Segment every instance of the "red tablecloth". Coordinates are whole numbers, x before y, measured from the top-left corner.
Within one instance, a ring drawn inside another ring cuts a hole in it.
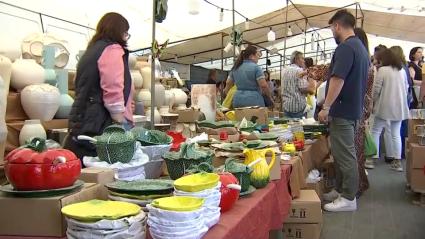
[[[290,175],[291,165],[281,165],[281,179],[273,181],[264,189],[260,189],[245,198],[239,199],[231,210],[221,215],[219,223],[209,230],[204,237],[206,239],[267,239],[269,238],[269,231],[275,229],[281,229],[283,223],[289,212],[291,200],[288,186]],[[47,237],[18,237],[0,236],[0,239],[15,239],[19,238],[26,239],[54,239]],[[149,234],[147,238],[151,238]]]
[[[238,200],[231,210],[221,215],[219,223],[209,230],[207,234],[202,238],[207,239],[269,239],[269,230],[280,229],[289,212],[291,200],[288,186],[290,174],[290,165],[281,165],[281,179],[273,181],[265,188],[256,191],[249,196]],[[151,238],[149,234],[147,238]]]

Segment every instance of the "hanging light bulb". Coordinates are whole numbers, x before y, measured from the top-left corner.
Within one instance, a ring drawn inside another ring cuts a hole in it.
[[[189,3],[189,14],[194,15],[198,15],[200,11],[200,1],[198,0],[189,0],[188,5]]]
[[[211,65],[213,65],[213,59],[211,57]]]
[[[287,35],[288,36],[292,36],[293,35],[292,31],[291,26],[288,26]]]
[[[404,6],[401,6],[400,12],[404,12],[406,9]]]
[[[241,51],[245,50],[246,49],[245,45],[242,44],[240,47]]]
[[[314,51],[315,49],[315,43],[314,34],[312,34],[311,37],[311,51]]]
[[[304,30],[302,30],[301,34],[301,38],[304,42],[306,40],[306,36]]]
[[[270,26],[270,30],[267,35],[267,38],[269,42],[274,41],[275,41],[276,37],[275,33]]]
[[[230,41],[229,41],[224,49],[224,52],[228,53],[232,48],[232,45]]]
[[[245,30],[248,30],[250,26],[250,23],[248,18],[246,18],[245,25]]]
[[[224,65],[227,66],[227,59],[228,58],[224,59]]]
[[[222,7],[219,14],[219,21],[222,22],[223,22],[224,14],[224,10]]]

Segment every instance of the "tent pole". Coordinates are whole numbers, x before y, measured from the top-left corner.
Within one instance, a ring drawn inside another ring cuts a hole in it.
[[[224,64],[223,60],[224,56],[224,34],[221,34],[221,73],[225,72],[224,71]],[[221,87],[220,86],[221,95],[220,104],[223,104],[224,88],[223,82],[220,83]],[[222,80],[225,82],[226,82],[227,79]]]
[[[156,9],[156,0],[152,0],[153,4],[152,23],[152,37],[151,56],[151,102],[150,123],[151,129],[155,128],[154,116],[156,103],[155,100],[155,59],[153,53],[153,46],[155,41],[156,23],[155,19]]]
[[[358,3],[356,3],[355,14],[356,21],[355,22],[355,27],[357,27],[358,12]]]
[[[235,29],[235,0],[232,0],[232,23],[233,21],[232,26],[232,32],[234,35]],[[236,50],[236,46],[234,41],[233,48],[233,64],[235,63],[236,53],[235,55]],[[232,42],[232,39],[231,40]]]
[[[267,62],[269,59],[269,54],[267,50],[266,52],[266,71],[268,71],[268,66]]]
[[[287,38],[288,22],[287,23],[288,19],[288,13],[289,7],[288,9],[289,1],[290,0],[286,0],[286,6],[285,23],[285,31],[284,36],[285,34],[284,43],[284,51],[283,55],[285,59],[284,60],[284,65],[286,61],[286,54]]]
[[[304,37],[304,56],[305,58],[306,47],[306,43],[307,39],[306,41],[307,32],[308,20],[306,17],[305,22]]]
[[[280,73],[279,76],[281,82],[282,80],[282,61],[283,57],[281,55],[280,57]]]
[[[39,13],[40,23],[42,31],[42,33],[46,33],[45,32],[43,21],[43,18],[41,13]]]

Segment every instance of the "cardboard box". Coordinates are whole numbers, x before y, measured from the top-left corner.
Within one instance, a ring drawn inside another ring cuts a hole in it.
[[[111,169],[105,168],[85,168],[81,170],[81,174],[79,179],[87,183],[96,183],[100,185],[101,190],[101,194],[99,195],[99,199],[107,200],[108,198],[108,191],[104,184],[107,184],[115,181],[115,171]]]
[[[336,183],[336,176],[334,160],[332,156],[331,157],[325,160],[322,166],[321,170],[321,174],[323,178],[323,193],[326,193],[330,191],[335,187]]]
[[[316,139],[312,145],[310,146],[312,147],[311,156],[312,163],[314,168],[320,168],[323,163],[329,156],[330,151],[328,143],[328,138],[324,136],[319,137],[321,138]]]
[[[409,142],[412,143],[418,143],[420,139],[421,138],[416,135],[416,131],[415,126],[420,125],[421,125],[425,124],[425,120],[423,119],[409,119],[408,122],[408,134]]]
[[[245,118],[250,121],[252,117],[255,116],[258,118],[256,121],[257,124],[261,124],[266,125],[268,124],[268,113],[267,108],[261,107],[248,107],[244,108],[236,108],[235,111],[236,120],[241,121]]]
[[[307,189],[314,190],[322,201],[323,196],[324,186],[324,182],[322,179],[321,181],[314,183],[307,183],[306,186]]]
[[[320,199],[317,194],[314,190],[301,190],[300,197],[296,199],[292,200],[291,207],[288,217],[285,223],[321,223],[323,219],[322,216],[321,203]]]
[[[20,93],[13,92],[9,92],[8,96],[7,96],[6,117],[6,122],[21,121],[23,121],[30,118],[26,115],[26,114],[21,104]]]
[[[194,123],[199,120],[200,115],[201,117],[201,112],[199,109],[195,109],[191,108],[192,109],[180,110],[176,112],[179,116],[177,120],[177,123]]]
[[[0,235],[32,236],[59,237],[65,236],[67,227],[65,219],[61,213],[61,208],[67,205],[88,200],[95,199],[98,197],[100,188],[98,184],[85,184],[83,189],[78,192],[61,196],[42,198],[19,198],[0,195]]]
[[[18,147],[19,147],[19,134],[24,124],[24,121],[18,121],[16,122],[10,122],[6,124],[7,126],[8,131],[6,145],[6,152],[9,152]],[[66,119],[54,119],[50,121],[41,122],[46,131],[46,132],[53,129],[60,129],[67,128],[68,126],[68,120]]]
[[[4,171],[4,165],[3,167],[2,163],[0,163],[0,186],[5,184],[7,183],[7,179]]]
[[[298,157],[294,157],[290,160],[282,160],[280,164],[284,164],[291,165],[291,171],[290,180],[289,184],[292,198],[297,198],[300,196],[301,190],[303,187],[304,189],[306,185],[305,183],[305,179],[304,172],[301,159]]]
[[[312,145],[306,145],[303,151],[300,152],[304,173],[304,174],[306,177],[313,168],[314,170],[314,166],[312,160]]]
[[[0,142],[0,165],[4,160],[5,153],[6,147],[6,141],[2,141],[4,142]]]
[[[270,180],[280,180],[281,178],[281,170],[280,161],[281,155],[276,154],[275,157],[275,162],[270,170]],[[271,155],[270,157],[269,155],[271,154],[266,154],[266,158],[267,164],[270,164],[272,159]]]
[[[425,192],[425,146],[421,146],[416,143],[410,143],[409,145],[407,162],[406,165],[406,170],[407,180],[411,187],[413,191],[420,192]]]
[[[315,223],[317,224],[301,224],[285,223],[283,226],[283,238],[288,239],[318,239],[320,238],[321,230],[321,224]]]

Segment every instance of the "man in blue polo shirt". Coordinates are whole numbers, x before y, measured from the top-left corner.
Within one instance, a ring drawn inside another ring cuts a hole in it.
[[[334,37],[338,45],[333,56],[330,67],[330,73],[326,90],[326,98],[322,109],[319,114],[319,121],[329,123],[330,131],[331,150],[335,161],[336,179],[336,188],[329,193],[324,195],[324,199],[332,202],[325,205],[324,209],[328,211],[353,211],[357,210],[356,195],[358,188],[358,170],[354,139],[357,122],[361,117],[370,61],[367,51],[360,40],[356,37],[354,32],[355,22],[354,16],[346,10],[339,10],[329,21]]]

